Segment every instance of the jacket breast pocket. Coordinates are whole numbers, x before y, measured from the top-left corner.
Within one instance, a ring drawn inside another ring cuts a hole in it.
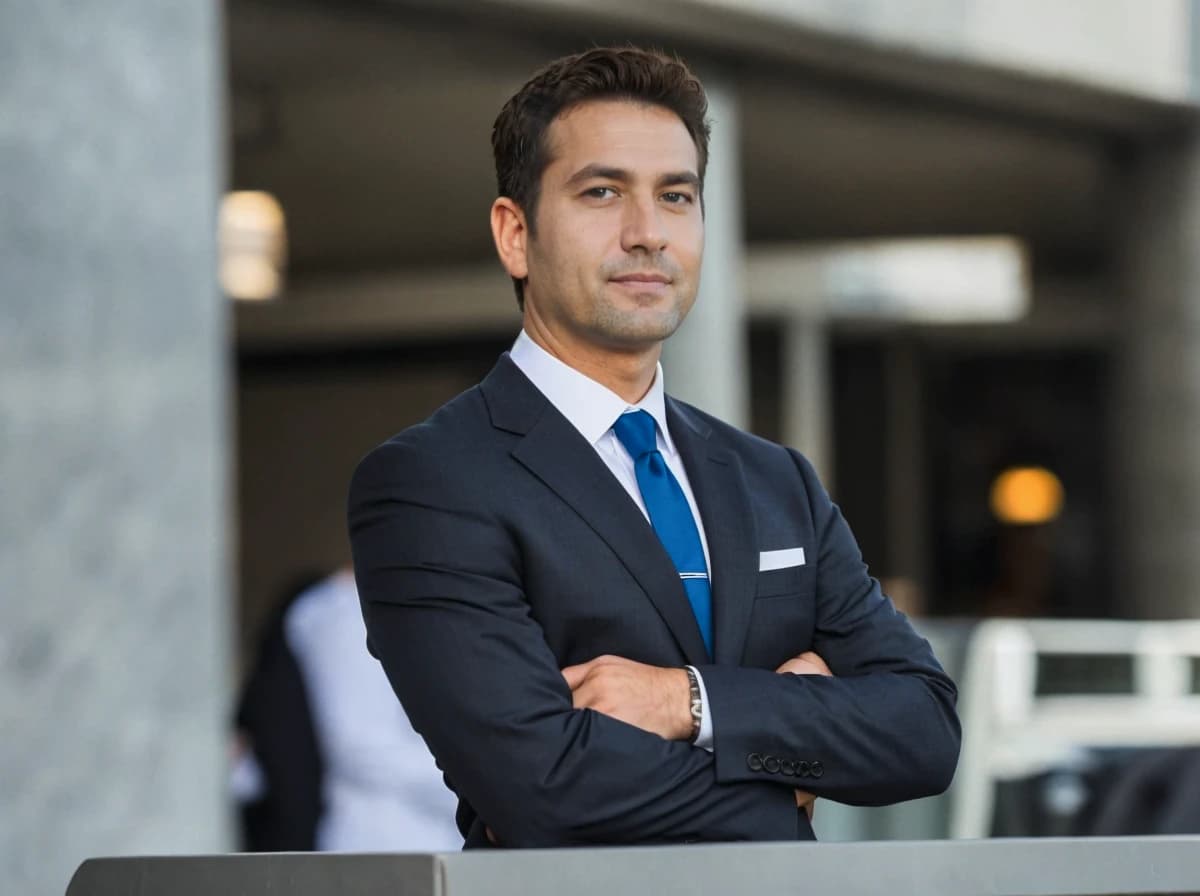
[[[794,594],[803,590],[807,577],[807,568],[802,565],[759,572],[757,579],[756,598],[760,599],[779,595]]]
[[[811,648],[815,614],[812,578],[805,576],[803,567],[759,572],[758,584],[742,660],[746,666],[774,669],[792,657]]]

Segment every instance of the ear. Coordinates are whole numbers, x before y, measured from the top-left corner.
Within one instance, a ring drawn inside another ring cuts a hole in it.
[[[524,212],[511,198],[501,197],[495,200],[492,206],[490,220],[495,245],[501,262],[510,276],[523,281],[528,275],[527,247],[528,231]]]

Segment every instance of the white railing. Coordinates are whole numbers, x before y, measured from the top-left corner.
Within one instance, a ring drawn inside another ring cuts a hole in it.
[[[1101,747],[1144,747],[1200,744],[1200,695],[1193,692],[1194,664],[1200,656],[1200,621],[1142,622],[1058,620],[985,620],[972,632],[961,677],[959,707],[964,729],[962,756],[950,797],[950,835],[956,838],[986,837],[990,830],[996,785],[999,780],[1029,776],[1069,761],[1083,749]],[[1129,657],[1132,663],[1132,688],[1125,693],[1038,693],[1039,656]]]

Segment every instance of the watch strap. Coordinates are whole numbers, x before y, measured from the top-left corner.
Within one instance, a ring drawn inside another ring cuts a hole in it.
[[[688,743],[695,743],[700,733],[703,716],[703,701],[697,672],[693,667],[685,665],[684,669],[688,677],[690,712],[692,728]]]

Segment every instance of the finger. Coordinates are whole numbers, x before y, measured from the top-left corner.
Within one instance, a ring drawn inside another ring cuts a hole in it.
[[[593,660],[586,663],[565,667],[561,672],[569,688],[574,692],[583,682],[592,669],[593,665],[597,660]]]
[[[814,666],[819,670],[819,674],[830,676],[833,674],[828,666],[820,655],[812,651],[806,651],[797,658],[806,662]]]
[[[572,691],[572,701],[574,709],[596,709],[601,696],[601,691],[596,685],[594,681],[588,680]]]
[[[788,661],[776,671],[780,674],[809,675],[822,675],[826,674],[822,668],[801,658],[797,657]]]

